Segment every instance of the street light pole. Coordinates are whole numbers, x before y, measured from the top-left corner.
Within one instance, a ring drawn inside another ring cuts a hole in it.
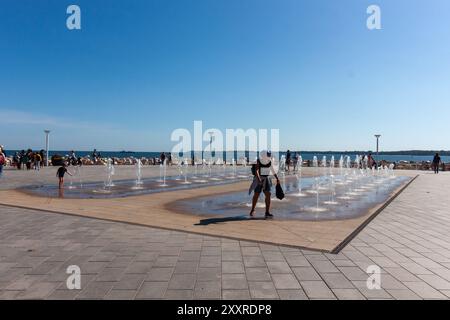
[[[379,134],[377,134],[375,135],[376,139],[376,153],[378,157],[379,154],[379,138],[382,136]]]
[[[210,131],[208,133],[210,136],[210,163],[212,163],[212,145],[213,137],[213,133],[214,132]]]
[[[46,150],[46,165],[48,168],[49,164],[49,138],[50,130],[44,130],[46,136],[45,140]]]

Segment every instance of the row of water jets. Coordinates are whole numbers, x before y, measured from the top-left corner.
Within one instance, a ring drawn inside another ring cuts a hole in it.
[[[322,205],[331,206],[340,204],[340,201],[348,201],[360,197],[366,192],[378,187],[380,184],[387,183],[389,179],[395,178],[394,171],[394,165],[380,167],[370,166],[367,157],[363,157],[356,155],[353,167],[350,156],[341,156],[338,164],[338,168],[335,168],[335,159],[333,155],[328,163],[325,155],[320,164],[316,155],[313,159],[313,165],[315,177],[313,187],[304,192],[302,189],[302,169],[301,165],[297,166],[294,172],[296,177],[298,191],[291,196],[302,197],[306,197],[312,195],[316,195],[316,206],[308,208],[309,211],[318,212],[328,211],[327,207],[320,206]],[[283,157],[280,162],[280,170],[282,183],[285,189],[286,184],[285,179],[285,163]],[[337,186],[341,187],[342,191],[338,197],[336,192]],[[321,195],[325,195],[329,195],[328,200],[321,201]],[[301,155],[297,162],[302,163]]]
[[[184,180],[182,184],[189,184],[193,181],[200,183],[205,183],[209,181],[215,181],[225,179],[245,178],[248,177],[247,168],[247,158],[242,159],[241,167],[238,171],[237,165],[237,161],[234,159],[231,160],[231,164],[227,166],[226,162],[219,160],[213,167],[212,160],[208,161],[204,158],[200,163],[195,161],[190,167],[189,161],[187,158],[177,166],[178,176],[175,180]],[[160,169],[164,175],[165,173],[166,164],[164,164]],[[161,178],[161,171],[160,176]]]
[[[176,166],[178,174],[174,180],[178,181],[182,184],[191,184],[193,180],[197,183],[204,183],[215,180],[241,178],[248,177],[244,173],[247,168],[247,159],[242,159],[242,167],[239,171],[243,172],[238,172],[236,159],[232,159],[230,166],[223,161],[215,165],[213,170],[212,161],[206,161],[204,158],[201,163],[195,162],[193,166],[189,166],[189,160],[186,158]],[[94,191],[106,193],[110,191],[115,185],[113,178],[115,174],[115,168],[112,160],[108,159],[105,165],[105,179],[103,189]],[[76,166],[73,174],[69,179],[69,189],[83,188],[82,173],[82,166]],[[136,180],[131,189],[135,190],[144,189],[144,183],[142,179],[142,162],[138,159],[135,165]],[[167,172],[167,158],[159,167],[159,179],[156,180],[161,188],[169,186],[166,182]]]
[[[321,206],[320,195],[329,192],[330,198],[322,203],[326,205],[338,205],[340,200],[351,200],[371,187],[383,182],[383,178],[393,177],[393,165],[386,167],[370,168],[367,157],[356,156],[354,167],[349,156],[341,156],[336,169],[335,166],[335,159],[333,155],[328,163],[325,155],[320,164],[316,155],[313,159],[313,164],[315,177],[313,187],[305,192],[302,189],[302,157],[300,156],[294,172],[297,180],[298,191],[292,196],[303,197],[316,195],[316,207],[311,209],[318,212],[327,210]],[[203,159],[200,163],[195,162],[191,167],[187,158],[177,165],[178,175],[175,179],[181,184],[202,183],[214,180],[244,178],[249,176],[246,158],[242,160],[241,172],[238,172],[236,159],[232,159],[230,166],[223,162],[213,166],[211,161]],[[105,166],[106,178],[104,184],[104,188],[95,192],[111,192],[111,188],[115,186],[113,179],[115,168],[112,160],[108,159]],[[74,183],[79,184],[79,188],[83,188],[82,173],[82,168],[76,165],[73,176],[70,176],[69,189],[77,188]],[[136,179],[134,184],[131,188],[135,190],[143,189],[142,170],[142,162],[138,159],[135,165]],[[166,179],[167,175],[167,158],[160,166],[158,183],[160,187],[167,187]],[[286,189],[285,159],[282,155],[277,167],[284,189]],[[336,186],[347,187],[346,192],[338,197],[336,195]],[[324,175],[320,175],[321,167]]]

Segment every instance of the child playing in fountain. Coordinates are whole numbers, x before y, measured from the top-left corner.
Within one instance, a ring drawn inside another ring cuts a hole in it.
[[[56,176],[58,177],[59,181],[59,189],[63,189],[64,183],[64,177],[65,173],[69,174],[71,176],[73,175],[67,170],[66,165],[64,162],[63,164],[57,171]]]

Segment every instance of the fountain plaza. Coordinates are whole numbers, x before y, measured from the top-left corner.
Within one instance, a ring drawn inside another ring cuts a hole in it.
[[[56,168],[45,168],[39,172],[5,170],[0,186],[0,299],[153,299],[157,298],[290,299],[444,299],[450,296],[450,247],[448,210],[450,175],[446,173],[438,175],[417,171],[367,170],[364,160],[343,159],[316,159],[313,167],[305,167],[288,174],[280,173],[280,179],[286,192],[286,199],[273,201],[274,220],[262,220],[264,209],[258,204],[256,219],[248,219],[250,168],[239,165],[210,165],[200,162],[195,166],[116,166],[68,167],[74,176],[66,178],[64,194],[57,193],[54,188]],[[82,290],[67,290],[65,283],[67,265],[78,264],[83,272]],[[381,268],[381,290],[370,290],[366,288],[367,269],[372,264]]]
[[[311,168],[297,166],[287,173],[284,160],[283,156],[279,161],[273,160],[286,196],[282,201],[273,196],[271,210],[276,218],[271,222],[258,218],[248,219],[251,197],[247,190],[253,178],[249,165],[242,159],[238,161],[234,159],[228,164],[203,160],[191,162],[188,158],[179,160],[177,165],[143,166],[138,159],[134,166],[115,166],[110,159],[103,167],[68,167],[72,175],[66,175],[65,187],[62,191],[43,174],[39,183],[25,183],[0,193],[0,203],[55,212],[79,215],[197,233],[287,245],[334,252],[346,243],[366,223],[389,203],[415,177],[396,174],[392,168],[368,169],[367,159],[342,157],[337,161],[323,157],[320,161],[315,157]],[[260,197],[257,208],[262,214],[264,209],[264,197]]]

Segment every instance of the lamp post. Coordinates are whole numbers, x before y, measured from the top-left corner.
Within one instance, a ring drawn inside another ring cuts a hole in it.
[[[49,138],[50,130],[44,130],[44,132],[46,136],[45,140],[46,150],[46,166],[50,165],[49,164]]]
[[[379,154],[379,139],[381,136],[380,134],[376,134],[375,136],[376,140],[376,153],[378,157]]]
[[[212,164],[212,148],[213,136],[214,132],[213,131],[209,131],[208,133],[210,136],[210,161]]]

